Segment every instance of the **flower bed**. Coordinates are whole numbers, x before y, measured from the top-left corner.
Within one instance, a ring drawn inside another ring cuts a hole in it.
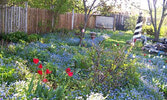
[[[57,100],[64,99],[75,100],[73,99],[82,100],[93,100],[90,98],[98,98],[111,100],[126,99],[156,99],[163,100],[166,94],[167,78],[167,62],[165,62],[163,56],[162,58],[158,57],[150,57],[146,54],[142,56],[136,56],[132,55],[130,51],[133,48],[127,47],[122,47],[122,44],[118,43],[110,43],[113,45],[104,48],[102,43],[100,46],[98,44],[104,35],[96,31],[98,37],[93,42],[97,44],[93,46],[92,45],[85,47],[80,47],[76,46],[78,41],[74,41],[76,37],[67,37],[61,38],[55,34],[48,34],[43,36],[42,39],[36,42],[26,43],[17,43],[8,45],[8,47],[2,49],[0,57],[1,65],[0,69],[4,69],[0,73],[2,77],[0,93],[0,98],[3,99],[46,99]],[[86,36],[86,44],[87,42],[89,45],[90,37]],[[110,39],[112,36],[110,33]]]

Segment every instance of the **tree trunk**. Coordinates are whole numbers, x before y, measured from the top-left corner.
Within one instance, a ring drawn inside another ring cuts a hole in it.
[[[166,12],[165,14],[166,8],[167,10],[166,5],[167,4],[166,0],[163,0],[163,5],[162,8],[163,6],[162,11],[162,15],[161,16],[159,25],[157,25],[157,15],[156,17],[157,13],[157,7],[156,9],[157,0],[152,0],[154,11],[154,19],[153,17],[153,13],[151,12],[153,12],[150,0],[146,0],[148,1],[149,13],[151,17],[151,21],[153,25],[154,29],[154,41],[157,42],[159,41],[160,30],[165,17],[167,14]]]
[[[83,38],[85,37],[85,33],[88,20],[88,16],[89,17],[86,13],[85,16],[85,21],[83,29],[84,29],[84,31],[83,33],[81,28],[81,36],[79,46],[82,46]]]
[[[160,32],[156,32],[155,35],[154,41],[157,42],[159,41],[159,36]]]
[[[84,7],[85,17],[84,21],[85,21],[83,29],[85,30],[86,28],[89,17],[90,13],[91,12],[96,1],[97,0],[94,0],[89,9],[89,12],[88,9],[86,5],[87,0],[83,0]],[[82,44],[83,39],[85,36],[85,32],[81,32],[81,36],[79,46],[83,45]]]

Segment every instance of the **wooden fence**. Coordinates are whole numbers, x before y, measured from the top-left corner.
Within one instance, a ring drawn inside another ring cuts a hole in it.
[[[24,8],[18,7],[14,7],[0,6],[0,33],[8,33],[18,31],[26,31],[25,28],[26,24],[25,26],[26,16],[26,10]]]
[[[116,30],[125,30],[124,26],[125,24],[125,20],[130,17],[127,15],[119,14],[115,14],[110,16],[115,16],[115,26]]]
[[[29,33],[29,34],[34,33],[44,33],[51,32],[53,28],[59,28],[59,29],[63,28],[68,29],[72,29],[72,27],[75,29],[78,29],[81,24],[84,24],[84,14],[80,14],[76,13],[74,15],[73,21],[72,20],[72,13],[69,13],[61,14],[56,18],[58,18],[57,21],[54,21],[54,17],[53,16],[54,14],[55,13],[49,10],[34,8],[29,8],[25,7],[25,8],[13,6],[14,7],[2,6],[0,4],[0,33],[7,33],[19,31],[23,31]],[[112,17],[114,16],[115,23],[114,27],[115,26],[117,30],[123,29],[124,25],[124,20],[129,17],[120,14],[118,15],[111,15]],[[96,16],[92,16],[91,18],[90,16],[87,26],[90,28],[95,28]],[[73,27],[72,25],[72,21],[73,23]]]
[[[35,8],[30,8],[14,7],[16,6],[10,7],[4,6],[0,6],[0,33],[7,33],[19,31],[23,31],[29,33],[42,33],[51,32],[52,28],[60,28],[71,29],[72,27],[72,13],[70,13],[60,14],[57,21],[53,21],[53,12],[48,10]],[[74,15],[73,26],[74,29],[78,29],[81,24],[84,24],[84,14],[79,14],[75,13]],[[95,17],[91,16],[88,22],[88,27],[91,28],[95,28]],[[56,26],[53,26],[54,25]]]
[[[28,8],[28,33],[41,33],[50,32],[53,26],[51,25],[56,25],[53,27],[61,29],[62,28],[69,29],[69,31],[72,27],[72,13],[70,13],[60,14],[58,18],[57,22],[56,22],[52,20],[53,16],[54,13],[50,11],[42,9],[32,8]],[[81,24],[84,24],[84,14],[79,14],[75,13],[74,16],[74,20],[73,25],[74,29],[78,29]],[[95,17],[91,16],[88,22],[88,27],[91,28],[95,28]]]

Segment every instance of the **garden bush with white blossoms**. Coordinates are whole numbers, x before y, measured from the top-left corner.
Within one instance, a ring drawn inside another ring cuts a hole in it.
[[[142,47],[140,42],[137,42],[135,46],[133,47],[125,44],[126,40],[131,38],[132,34],[125,32],[123,34],[119,34],[119,32],[115,32],[103,30],[99,30],[87,30],[86,35],[84,41],[84,46],[79,47],[79,38],[70,30],[68,34],[64,35],[60,32],[41,35],[31,35],[27,38],[14,40],[9,41],[10,37],[4,40],[9,42],[5,42],[1,43],[0,62],[0,100],[30,100],[28,99],[37,100],[146,100],[163,100],[167,99],[167,57],[162,55],[150,54],[139,49]],[[95,39],[91,40],[89,33],[91,31],[95,31],[97,34]]]

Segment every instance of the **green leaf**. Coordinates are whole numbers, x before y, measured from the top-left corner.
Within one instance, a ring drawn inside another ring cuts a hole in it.
[[[33,83],[34,77],[35,79],[35,74],[33,74],[33,76],[29,85],[28,92],[29,93],[31,93],[32,90],[34,85]]]

